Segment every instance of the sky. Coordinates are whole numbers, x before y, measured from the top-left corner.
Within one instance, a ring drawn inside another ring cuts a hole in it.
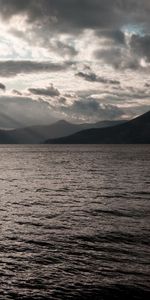
[[[39,124],[49,124],[61,118],[75,123],[84,122],[93,122],[105,120],[131,119],[150,110],[150,4],[150,0],[0,0],[0,128],[11,128]]]

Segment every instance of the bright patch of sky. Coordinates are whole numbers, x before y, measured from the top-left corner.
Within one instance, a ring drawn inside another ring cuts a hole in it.
[[[145,27],[141,26],[134,24],[135,25],[131,24],[127,24],[127,25],[122,26],[121,30],[125,33],[130,35],[135,34],[139,35],[140,36],[144,36],[144,28]]]

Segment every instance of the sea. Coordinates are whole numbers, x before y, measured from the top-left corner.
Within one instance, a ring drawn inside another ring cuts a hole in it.
[[[142,299],[150,299],[150,145],[11,145],[0,145],[0,300],[7,300],[71,300]]]

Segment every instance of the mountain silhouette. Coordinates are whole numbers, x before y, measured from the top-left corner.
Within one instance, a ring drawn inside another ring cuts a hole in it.
[[[50,141],[45,142],[47,143],[56,144],[149,144],[150,142],[150,111],[132,120],[122,124],[116,126],[104,128],[89,129],[87,130],[81,131],[73,135],[66,137],[58,139],[54,139]]]
[[[37,126],[33,126],[24,128],[20,128],[11,130],[0,130],[0,144],[40,144],[44,142],[45,140],[58,138],[70,135],[82,130],[90,128],[98,128],[102,127],[113,126],[119,123],[121,123],[124,121],[104,121],[91,124],[87,123],[83,124],[73,124],[68,122],[64,120],[60,120],[53,124],[49,125]]]

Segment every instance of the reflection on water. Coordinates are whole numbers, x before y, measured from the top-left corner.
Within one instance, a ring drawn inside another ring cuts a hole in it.
[[[13,299],[55,299],[87,299],[120,299],[124,297],[130,299],[148,299],[150,294],[149,281],[149,245],[150,179],[149,167],[150,159],[150,146],[120,146],[114,145],[86,146],[62,146],[0,146],[0,226],[1,230],[0,241],[0,299],[6,300]]]

